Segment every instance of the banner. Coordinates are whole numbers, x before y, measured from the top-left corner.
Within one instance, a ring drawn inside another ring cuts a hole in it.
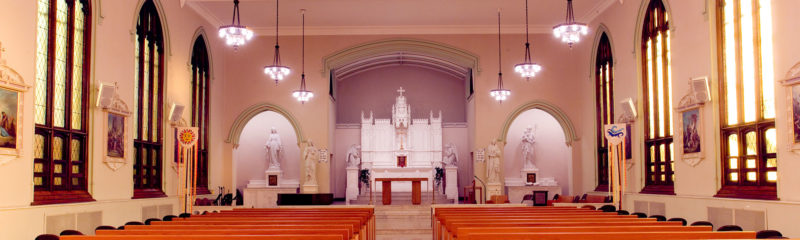
[[[624,193],[624,188],[626,184],[625,147],[625,140],[628,134],[626,124],[609,124],[604,126],[604,136],[608,143],[608,149],[609,185],[613,204],[620,209],[622,208],[622,202],[621,198]]]
[[[178,188],[177,192],[181,203],[181,208],[184,213],[191,213],[194,203],[194,199],[196,195],[197,159],[198,154],[197,150],[198,136],[198,127],[176,127],[175,133],[176,141],[176,158],[178,174]]]

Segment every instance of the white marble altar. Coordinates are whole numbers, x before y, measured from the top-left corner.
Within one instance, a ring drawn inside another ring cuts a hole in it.
[[[388,119],[375,118],[370,110],[368,118],[362,111],[361,136],[361,168],[372,170],[371,178],[398,177],[429,178],[426,186],[429,190],[433,183],[433,167],[441,166],[442,156],[442,124],[441,111],[436,118],[431,110],[427,118],[421,118],[411,119],[411,108],[403,94],[405,90],[401,87],[397,92],[399,93],[392,108],[392,116]],[[393,182],[392,190],[398,192],[411,192],[411,182]],[[398,157],[405,157],[405,166],[399,166]],[[381,192],[381,187],[376,185],[376,191]]]

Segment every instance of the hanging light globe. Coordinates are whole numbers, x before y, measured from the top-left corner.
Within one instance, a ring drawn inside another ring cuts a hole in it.
[[[501,102],[507,100],[511,93],[511,91],[507,89],[498,88],[490,91],[490,96],[496,100]]]
[[[574,17],[572,0],[567,0],[567,11],[566,20],[564,23],[557,25],[553,28],[553,33],[556,38],[560,38],[563,42],[568,43],[571,48],[574,43],[579,42],[581,37],[588,34],[588,26],[585,24],[576,22]]]
[[[291,73],[291,69],[288,67],[281,64],[279,48],[279,34],[278,30],[279,26],[278,22],[279,18],[279,1],[276,1],[276,22],[275,47],[273,64],[264,67],[264,73],[270,77],[271,79],[275,80],[276,85],[287,76]]]
[[[528,25],[528,0],[525,1],[526,21],[526,38],[524,59],[523,63],[518,64],[514,66],[514,71],[518,73],[519,75],[527,80],[536,76],[537,73],[543,69],[539,64],[532,62],[531,57],[531,50],[529,38]]]
[[[497,14],[498,18],[498,74],[497,88],[490,90],[490,96],[497,101],[501,102],[507,100],[511,93],[511,91],[503,87],[502,68],[501,34],[500,29],[500,13],[499,9]]]
[[[231,24],[229,25],[220,26],[218,33],[220,37],[224,39],[226,44],[233,47],[236,51],[240,45],[241,46],[252,39],[253,35],[253,31],[248,28],[240,23],[239,16],[240,17],[238,3],[239,5],[239,0],[234,0],[234,9],[233,20]]]

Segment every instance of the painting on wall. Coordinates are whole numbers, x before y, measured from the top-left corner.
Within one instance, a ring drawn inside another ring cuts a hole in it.
[[[0,88],[0,148],[17,149],[17,119],[19,99],[19,92],[2,88]]]
[[[794,143],[800,143],[800,85],[795,85],[791,87],[792,111],[792,119],[793,133],[794,131],[793,137]]]
[[[700,137],[698,128],[699,116],[699,109],[695,109],[689,110],[682,113],[683,127],[683,154],[695,153],[699,153],[701,150]]]
[[[626,124],[626,133],[627,133],[625,137],[625,159],[632,159],[632,140],[631,133],[632,129],[631,124]]]
[[[107,156],[111,157],[120,158],[124,158],[124,116],[112,113],[108,113],[107,135]]]

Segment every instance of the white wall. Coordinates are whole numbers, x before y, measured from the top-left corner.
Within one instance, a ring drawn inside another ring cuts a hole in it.
[[[524,164],[522,157],[522,137],[524,132],[528,126],[535,126],[534,163],[539,170],[538,179],[545,177],[553,177],[558,182],[562,189],[562,194],[568,194],[570,184],[569,173],[570,169],[571,153],[566,144],[563,129],[555,118],[546,112],[536,109],[532,109],[521,113],[511,124],[507,136],[507,142],[504,149],[504,165],[505,179],[524,179],[520,172],[523,168]]]
[[[280,162],[284,180],[299,181],[300,151],[297,141],[297,137],[293,127],[289,121],[282,115],[278,113],[270,111],[266,111],[254,116],[245,126],[240,137],[238,148],[234,149],[234,162],[236,166],[236,182],[237,188],[243,190],[246,186],[249,180],[265,180],[265,170],[270,166],[266,157],[267,153],[264,147],[270,135],[271,128],[275,128],[279,135],[285,152],[284,157]]]

